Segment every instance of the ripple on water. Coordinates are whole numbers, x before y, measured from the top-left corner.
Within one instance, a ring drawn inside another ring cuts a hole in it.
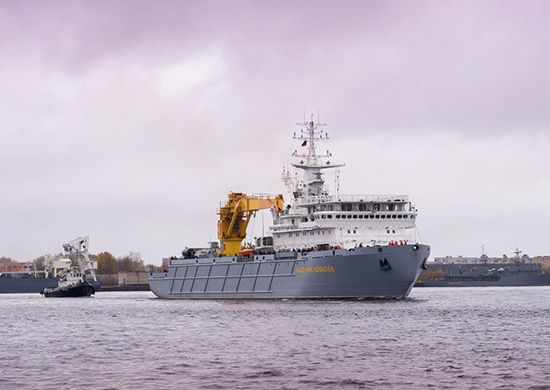
[[[550,288],[521,288],[413,289],[413,299],[393,301],[330,302],[296,301],[255,302],[193,301],[161,301],[146,292],[118,293],[98,293],[95,298],[83,300],[46,300],[39,296],[23,295],[0,296],[0,323],[4,324],[0,341],[0,389],[23,389],[94,388],[102,389],[259,388],[429,388],[440,389],[484,388],[523,388],[535,390],[550,390],[549,354]]]

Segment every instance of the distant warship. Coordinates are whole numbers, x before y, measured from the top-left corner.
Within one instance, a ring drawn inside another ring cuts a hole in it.
[[[449,257],[436,258],[434,263],[427,263],[427,269],[421,275],[416,284],[417,287],[463,287],[486,286],[529,286],[550,285],[550,270],[545,270],[541,264],[535,263],[526,255],[521,255],[522,251],[516,249],[514,257],[491,258],[486,255],[482,245],[482,255],[478,258]]]
[[[295,138],[304,152],[294,151],[292,166],[304,172],[302,178],[285,167],[282,178],[291,195],[291,201],[285,206],[282,195],[248,195],[241,193],[230,193],[226,204],[219,209],[218,232],[219,243],[215,242],[205,251],[186,249],[181,258],[170,257],[165,272],[149,274],[151,291],[160,298],[173,299],[272,299],[291,298],[302,299],[390,298],[407,297],[429,256],[430,247],[416,242],[415,235],[417,211],[405,194],[377,195],[340,195],[338,188],[331,195],[326,187],[323,171],[343,166],[331,162],[332,153],[318,154],[316,144],[329,139],[323,124],[312,120],[297,124],[301,127]],[[255,246],[242,246],[249,220],[261,209],[271,209],[274,221],[271,228],[272,236],[259,238]]]

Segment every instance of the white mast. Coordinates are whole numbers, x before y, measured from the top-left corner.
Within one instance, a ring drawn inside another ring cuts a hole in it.
[[[299,162],[293,162],[292,166],[303,170],[303,184],[305,195],[317,196],[325,193],[323,177],[321,171],[323,169],[334,168],[344,166],[344,164],[332,164],[329,159],[333,155],[327,150],[325,154],[318,154],[316,148],[316,142],[325,141],[329,139],[327,132],[321,128],[327,124],[313,121],[313,113],[309,122],[297,123],[301,127],[299,135],[294,134],[294,139],[302,141],[301,147],[308,147],[305,152],[299,152],[295,150],[292,156],[300,159]],[[294,194],[298,196],[303,194]],[[322,162],[326,159],[326,162]]]

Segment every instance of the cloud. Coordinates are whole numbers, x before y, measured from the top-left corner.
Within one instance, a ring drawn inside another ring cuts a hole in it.
[[[158,263],[161,257],[178,253],[185,245],[200,245],[215,237],[216,208],[229,191],[283,192],[279,169],[296,146],[290,138],[304,111],[321,113],[321,119],[328,122],[334,157],[349,164],[342,172],[342,185],[349,192],[410,192],[421,208],[419,223],[423,238],[434,246],[434,254],[476,254],[481,241],[503,252],[518,244],[534,254],[550,251],[542,234],[548,231],[548,174],[541,168],[549,164],[543,146],[548,145],[550,77],[548,19],[550,8],[547,2],[345,2],[163,2],[159,4],[138,1],[99,2],[7,2],[0,4],[0,151],[1,219],[0,254],[26,258],[59,250],[61,243],[81,234],[91,234],[91,250],[111,250],[117,254],[140,250],[146,260]]]

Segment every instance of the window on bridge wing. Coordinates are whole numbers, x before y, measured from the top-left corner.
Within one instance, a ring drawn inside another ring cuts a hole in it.
[[[352,211],[353,208],[351,203],[342,203],[341,205],[342,211]]]

